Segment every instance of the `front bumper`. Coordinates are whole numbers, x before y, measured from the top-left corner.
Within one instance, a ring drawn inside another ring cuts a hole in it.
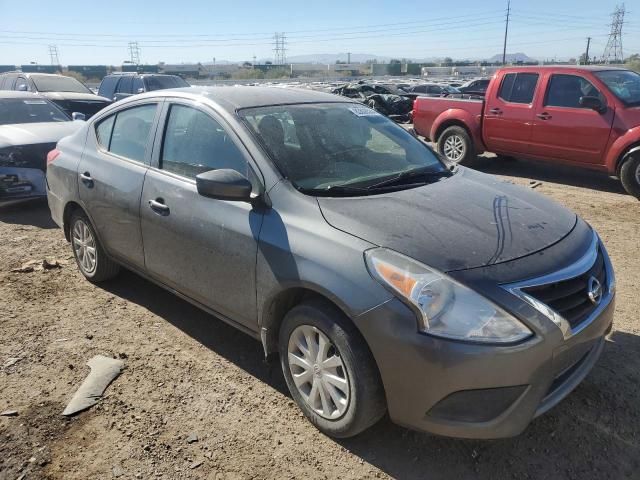
[[[514,436],[522,432],[533,419],[558,403],[578,385],[593,367],[603,348],[605,335],[611,327],[615,302],[612,296],[596,318],[577,334],[565,341],[560,330],[550,322],[548,331],[518,345],[496,346],[459,343],[417,333],[414,313],[398,299],[393,299],[356,318],[355,322],[369,345],[378,366],[385,389],[389,414],[393,422],[410,428],[453,437],[490,439]]]
[[[4,166],[0,168],[0,205],[2,206],[37,198],[46,198],[45,175],[43,171],[35,168],[9,167]]]

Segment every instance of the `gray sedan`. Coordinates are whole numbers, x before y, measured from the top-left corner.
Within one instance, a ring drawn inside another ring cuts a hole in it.
[[[537,416],[553,407],[584,379],[599,357],[613,318],[615,279],[605,247],[591,227],[573,213],[534,192],[462,167],[449,168],[425,145],[391,121],[357,102],[320,92],[264,87],[175,89],[136,96],[98,112],[81,131],[59,142],[47,172],[49,204],[53,217],[71,243],[80,272],[92,283],[112,279],[125,266],[260,340],[267,358],[279,358],[290,393],[309,420],[321,431],[334,437],[352,437],[375,423],[387,410],[393,422],[420,430],[458,437],[495,438],[517,435]]]

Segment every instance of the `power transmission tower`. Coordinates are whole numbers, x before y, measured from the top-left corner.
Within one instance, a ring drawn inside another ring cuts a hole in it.
[[[276,32],[274,35],[274,63],[277,64],[282,65],[286,63],[286,38],[284,32],[280,33]]]
[[[505,30],[504,39],[503,49],[502,64],[505,65],[506,63],[506,53],[507,43],[508,31],[510,15],[510,0],[508,0],[508,2],[506,16]]]
[[[129,42],[128,47],[130,55],[130,60],[132,64],[139,65],[140,63],[140,48],[137,41],[133,41],[135,42]]]
[[[49,50],[49,53],[50,57],[51,65],[59,66],[60,64],[59,58],[58,49],[56,45],[50,45],[48,46]]]
[[[607,64],[612,63],[622,63],[624,59],[622,47],[622,29],[624,22],[625,8],[624,3],[617,6],[616,9],[612,15],[611,29],[609,37],[603,56],[603,63]]]

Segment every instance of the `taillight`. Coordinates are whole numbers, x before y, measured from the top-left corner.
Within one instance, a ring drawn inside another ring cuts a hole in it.
[[[61,151],[57,149],[54,149],[49,152],[48,153],[46,159],[47,166],[54,162],[57,157],[61,154]]]

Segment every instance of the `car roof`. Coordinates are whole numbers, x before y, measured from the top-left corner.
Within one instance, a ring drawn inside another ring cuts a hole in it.
[[[144,97],[176,97],[189,98],[197,100],[208,99],[227,111],[232,112],[245,108],[267,106],[291,104],[340,102],[341,103],[358,103],[358,102],[342,96],[306,89],[270,86],[221,86],[217,87],[189,87],[156,91],[134,96],[132,100]]]
[[[39,99],[46,100],[46,98],[40,95],[31,92],[19,91],[4,90],[0,90],[0,99],[32,99],[36,98]]]

